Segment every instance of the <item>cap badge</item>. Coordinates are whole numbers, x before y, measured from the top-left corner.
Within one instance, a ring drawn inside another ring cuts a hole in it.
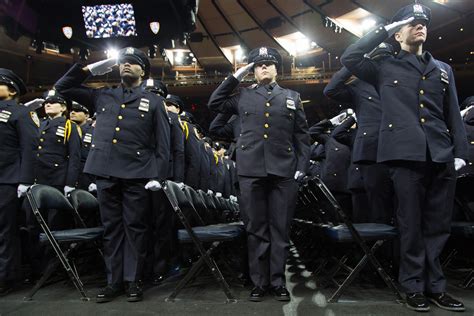
[[[259,50],[259,54],[260,56],[263,55],[268,55],[268,52],[266,47],[261,47]]]
[[[134,54],[134,48],[132,47],[128,47],[126,50],[125,54]]]
[[[422,14],[424,13],[423,10],[422,6],[419,4],[414,4],[413,7],[413,11],[414,13],[418,13]]]

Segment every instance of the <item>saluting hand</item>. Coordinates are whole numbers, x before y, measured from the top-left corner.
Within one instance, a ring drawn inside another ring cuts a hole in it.
[[[410,18],[400,21],[394,22],[385,26],[384,27],[390,37],[398,31],[405,25],[413,21],[414,19],[414,17],[410,17]]]
[[[238,81],[242,81],[242,80],[250,71],[253,68],[254,64],[253,62],[245,66],[238,69],[233,75]]]
[[[95,76],[103,75],[112,71],[112,67],[116,65],[117,65],[117,59],[115,58],[111,58],[103,60],[93,63],[86,66],[85,68],[89,70],[92,75]]]

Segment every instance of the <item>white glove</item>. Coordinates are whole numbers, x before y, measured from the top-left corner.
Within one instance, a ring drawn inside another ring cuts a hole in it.
[[[177,184],[180,189],[183,190],[185,188],[185,184],[182,182],[178,182]]]
[[[236,196],[230,195],[229,198],[232,202],[237,202],[238,201]]]
[[[222,197],[222,193],[220,192],[216,192],[216,197]]]
[[[30,185],[27,185],[19,184],[17,190],[17,194],[19,199],[20,198],[26,195],[27,190],[29,189]]]
[[[117,59],[115,58],[111,58],[103,60],[93,63],[86,66],[93,76],[96,76],[103,75],[112,71],[112,67],[116,65],[117,63]]]
[[[466,108],[459,113],[461,113],[461,117],[465,117],[464,116],[468,111],[474,107],[474,105],[472,105]]]
[[[161,189],[162,187],[159,181],[155,180],[151,180],[145,185],[145,189],[153,191],[157,191]]]
[[[410,18],[400,21],[394,22],[390,24],[384,26],[385,29],[390,37],[398,31],[405,25],[413,21],[414,19],[414,17],[410,17]]]
[[[208,189],[207,194],[213,195],[214,193],[212,190]]]
[[[330,120],[330,121],[334,127],[335,126],[340,125],[346,118],[348,114],[346,113],[348,112],[344,112],[336,116],[331,119]]]
[[[243,67],[242,67],[236,71],[233,75],[238,81],[242,81],[242,80],[250,71],[253,68],[254,64],[253,62],[249,64]]]
[[[33,111],[41,107],[43,104],[45,100],[41,98],[37,98],[35,99],[30,101],[24,104],[24,105],[30,109],[30,111]]]
[[[97,191],[97,185],[95,183],[91,183],[88,187],[88,191],[91,192],[93,192]]]
[[[71,192],[75,190],[75,188],[70,186],[65,186],[64,189],[64,193],[66,196]]]
[[[295,176],[294,174],[294,178],[296,181],[300,181],[304,178],[305,174],[304,172],[300,171],[296,171]]]
[[[461,169],[462,167],[466,166],[466,162],[463,159],[459,158],[455,158],[454,161],[455,170],[457,171]]]

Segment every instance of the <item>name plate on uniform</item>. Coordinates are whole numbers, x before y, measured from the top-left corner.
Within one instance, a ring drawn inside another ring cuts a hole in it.
[[[2,122],[7,123],[12,113],[11,112],[6,110],[2,110],[0,113],[0,122]]]
[[[287,98],[286,103],[287,108],[289,109],[296,110],[296,108],[295,101],[292,99]]]
[[[65,136],[65,130],[64,126],[58,126],[56,133],[56,135],[64,138]]]
[[[92,141],[92,134],[88,133],[87,132],[84,136],[83,141],[85,143],[91,143]]]
[[[448,74],[444,69],[440,69],[441,71],[441,81],[447,84],[449,84],[449,78]]]
[[[140,111],[148,112],[149,110],[149,105],[150,101],[148,99],[144,98],[143,97],[140,101],[139,108]]]

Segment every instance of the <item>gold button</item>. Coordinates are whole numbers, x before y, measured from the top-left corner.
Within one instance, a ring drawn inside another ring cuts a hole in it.
[[[368,100],[372,100],[372,97],[370,96],[369,95]]]
[[[291,152],[291,148],[289,146],[288,148],[288,152]]]
[[[121,108],[125,108],[126,106],[127,105],[123,104],[122,103]]]
[[[420,108],[424,108],[424,104],[422,102],[420,105]]]
[[[354,169],[359,170],[359,168],[357,167]]]
[[[339,149],[337,147],[333,150],[338,151]]]
[[[424,76],[422,76],[422,80],[426,80],[426,77]]]
[[[394,84],[398,84],[398,80],[394,80],[393,84],[394,82]]]
[[[469,165],[472,165],[474,163],[470,162],[469,161]]]
[[[119,120],[122,120],[123,118],[120,114],[118,117]]]
[[[366,133],[365,131],[363,134],[364,136],[368,134]]]
[[[41,150],[42,148],[42,146],[38,146],[38,149]]]
[[[269,128],[269,125],[267,123],[263,126],[266,128]]]
[[[470,144],[473,145],[474,145],[474,141],[471,141]]]
[[[394,125],[390,124],[388,126],[389,128],[393,128],[391,127]]]
[[[40,138],[40,142],[44,142],[44,139],[42,138]]]
[[[269,95],[273,92],[270,91],[268,91],[267,94]]]
[[[40,157],[40,154],[38,152],[37,157]]]
[[[53,165],[56,167],[60,166],[56,163]]]
[[[420,94],[423,95],[424,94],[424,90],[420,90]]]
[[[379,33],[379,30],[376,30],[375,33]]]
[[[95,146],[95,144],[93,144],[90,146],[94,148]]]
[[[116,127],[115,129],[117,132],[120,131],[120,127]]]
[[[265,114],[266,117],[269,117],[270,115],[267,111]]]
[[[270,103],[268,102],[265,104],[268,108],[270,105]]]
[[[424,117],[423,119],[422,117],[420,121],[422,122],[420,123],[422,123],[426,122],[425,121]]]
[[[337,176],[337,174],[335,173],[332,175]]]
[[[117,143],[117,139],[113,139],[112,141],[114,144]]]
[[[44,130],[42,133],[43,135],[47,133],[45,132]]]
[[[141,113],[141,117],[144,117],[146,115],[142,114]]]
[[[141,152],[137,151],[137,155],[140,155],[140,153]]]
[[[262,136],[266,139],[269,137],[267,136],[269,135],[265,134]]]
[[[61,139],[57,139],[57,142],[60,143],[61,141]]]

